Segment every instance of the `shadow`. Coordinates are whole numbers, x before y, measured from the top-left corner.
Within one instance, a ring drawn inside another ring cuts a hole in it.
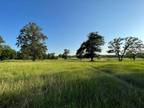
[[[116,73],[110,70],[111,66],[107,65],[105,65],[105,66],[97,68],[93,66],[92,67],[93,71],[80,74],[76,72],[72,72],[70,73],[65,71],[57,73],[49,74],[42,74],[39,76],[39,80],[41,80],[42,84],[40,85],[34,85],[28,88],[25,88],[20,91],[8,93],[4,92],[3,94],[0,94],[0,108],[114,108],[112,107],[119,108],[143,108],[144,106],[144,91],[143,87],[144,81],[143,79],[139,80],[140,79],[136,77],[139,77],[144,78],[144,74],[138,75],[140,74],[134,73],[135,74],[120,75],[118,76],[113,73]],[[143,88],[139,89],[138,89],[133,86],[130,85],[133,80],[135,82],[132,78],[137,78],[137,80],[142,81],[135,83]],[[132,81],[126,81],[125,78],[131,78]],[[129,84],[125,83],[124,81],[128,82]],[[35,81],[37,80],[36,78]]]
[[[108,62],[108,60],[98,60],[90,61],[90,59],[68,59],[63,61],[70,62],[83,62],[81,63],[85,62],[88,62],[92,63],[101,62],[99,63],[104,62]]]
[[[131,73],[133,74],[128,74],[122,75],[124,74],[120,75],[115,76],[122,80],[130,84],[135,87],[140,89],[144,89],[144,73]]]
[[[112,65],[105,65],[97,67],[96,67],[92,65],[90,66],[95,70],[99,72],[105,72],[103,73],[113,74],[114,73],[112,69]]]
[[[113,69],[119,67],[118,65],[120,64],[112,64],[110,65],[106,65],[99,67],[91,66],[92,68],[100,72],[102,72],[106,74],[108,74],[120,80],[121,80],[130,85],[140,89],[144,89],[144,75],[143,71],[139,72],[137,72],[137,69],[133,69],[132,67],[133,72],[127,73],[117,73],[117,70]],[[121,71],[120,69],[119,71]]]

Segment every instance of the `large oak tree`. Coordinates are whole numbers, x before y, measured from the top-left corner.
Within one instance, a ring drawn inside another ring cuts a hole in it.
[[[109,42],[109,47],[108,45],[109,50],[108,53],[115,53],[115,54],[118,58],[119,61],[123,61],[123,59],[127,52],[137,53],[135,52],[140,51],[137,49],[141,49],[141,46],[143,46],[142,41],[135,37],[130,37],[122,38],[118,37],[120,38],[116,38]]]
[[[31,23],[31,22],[29,23],[20,30],[20,34],[17,38],[17,42],[16,44],[19,48],[20,46],[20,51],[22,54],[24,56],[28,58],[30,57],[33,61],[34,61],[39,58],[42,58],[43,54],[46,53],[47,49],[47,46],[45,45],[45,41],[47,38],[47,36],[42,33],[42,29],[35,23]]]
[[[92,32],[88,34],[88,40],[82,43],[80,48],[78,49],[76,55],[78,56],[76,57],[82,58],[82,55],[85,54],[89,55],[89,59],[90,57],[92,62],[94,58],[96,52],[101,52],[101,46],[104,45],[104,37],[98,34],[98,32]]]

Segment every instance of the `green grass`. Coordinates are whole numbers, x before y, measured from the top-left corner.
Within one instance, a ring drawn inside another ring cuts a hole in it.
[[[28,61],[23,61],[1,62],[0,65],[0,108],[144,108],[144,61],[126,61],[122,62],[112,61],[101,61],[93,62],[73,60],[66,60],[68,61],[60,60],[52,60],[50,61],[38,61],[34,62]]]

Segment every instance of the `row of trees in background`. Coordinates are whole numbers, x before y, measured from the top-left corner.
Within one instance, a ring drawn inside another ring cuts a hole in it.
[[[67,58],[71,56],[69,56],[70,50],[68,49],[64,49],[64,50],[63,54],[55,55],[55,53],[51,53],[45,54],[43,58],[46,59],[59,59],[57,58],[69,59]]]
[[[18,37],[17,38],[17,42],[16,44],[19,49],[20,47],[20,50],[18,51],[16,51],[9,46],[7,45],[5,45],[5,43],[1,35],[0,38],[0,60],[13,59],[32,59],[34,62],[37,59],[58,59],[58,57],[60,57],[66,59],[68,58],[68,55],[70,51],[68,49],[64,49],[64,53],[58,56],[55,55],[55,53],[48,53],[47,55],[47,49],[48,49],[46,45],[45,41],[48,37],[42,33],[42,29],[37,25],[34,23],[29,23],[20,30],[20,33]]]
[[[66,59],[70,56],[67,55],[71,52],[70,51],[69,49],[64,49],[64,53],[57,56],[56,57],[55,53],[48,53],[47,55],[47,49],[48,49],[45,42],[48,38],[47,36],[42,33],[42,29],[35,23],[29,23],[21,29],[20,32],[19,36],[17,38],[17,42],[16,44],[19,49],[20,47],[20,50],[18,52],[11,48],[10,46],[6,45],[2,37],[0,35],[0,60],[11,59],[31,59],[34,61],[37,59],[58,59],[59,57],[62,58]],[[119,61],[122,61],[124,57],[128,57],[133,59],[134,61],[138,55],[138,57],[144,57],[144,45],[142,41],[135,37],[129,37],[123,38],[119,37],[114,39],[108,43],[108,49],[109,47],[108,53],[112,53],[115,55],[110,55],[117,57]],[[100,56],[99,54],[102,50],[102,46],[105,44],[104,37],[99,34],[97,33],[99,32],[92,32],[88,34],[88,39],[82,43],[80,47],[77,51],[76,53],[76,57],[80,59],[85,58],[90,58],[92,62],[93,60],[94,62],[94,57],[98,57]],[[109,57],[111,56],[109,55],[105,55]]]
[[[124,38],[118,37],[120,38],[116,38],[109,42],[108,45],[109,50],[106,52],[111,53],[113,53],[117,57],[119,61],[123,61],[123,58],[126,57],[133,58],[131,59],[135,60],[137,55],[141,56],[139,55],[143,53],[144,53],[143,50],[144,52],[144,46],[143,42],[139,39],[135,37],[128,37]],[[99,52],[101,52],[101,46],[104,45],[104,37],[100,35],[96,32],[93,32],[88,35],[88,40],[82,43],[80,47],[77,51],[76,56],[77,54],[77,57],[81,59],[85,57],[86,54],[90,59],[91,57],[91,61],[93,61],[94,56],[98,56],[100,55],[96,53]]]

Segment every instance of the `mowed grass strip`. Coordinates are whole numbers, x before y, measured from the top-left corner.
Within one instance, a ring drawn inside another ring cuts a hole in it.
[[[60,60],[49,60],[45,61],[38,61],[34,62],[28,61],[4,62],[0,63],[0,108],[143,108],[144,106],[144,61],[126,61],[122,62],[110,61],[99,61],[93,62],[73,60],[66,60],[68,61]]]

